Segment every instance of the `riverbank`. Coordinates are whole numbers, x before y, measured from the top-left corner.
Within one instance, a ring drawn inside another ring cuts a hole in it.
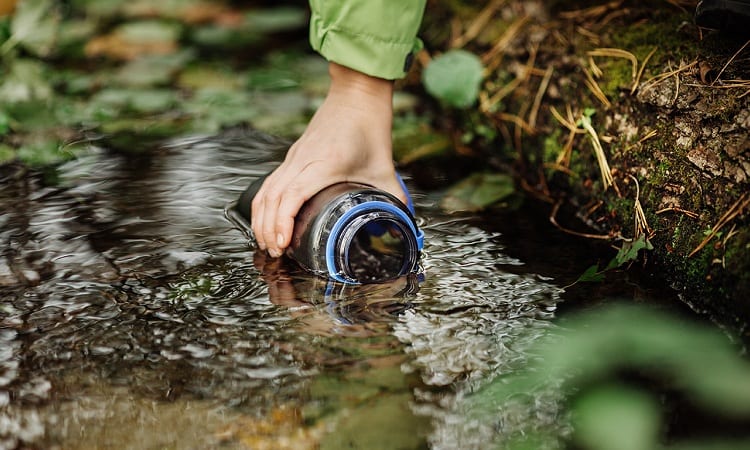
[[[750,315],[750,232],[748,221],[750,166],[750,51],[745,40],[696,27],[692,20],[695,2],[579,2],[575,5],[533,1],[490,1],[476,6],[472,2],[452,1],[428,5],[422,34],[426,49],[419,59],[422,67],[449,49],[467,49],[481,58],[485,68],[478,101],[473,107],[461,110],[436,103],[436,128],[445,131],[461,159],[480,163],[485,171],[510,171],[523,191],[548,203],[551,224],[576,236],[610,242],[618,266],[642,265],[670,283],[692,307],[716,316],[742,330]],[[418,69],[404,84],[421,90]],[[607,261],[593,261],[599,266],[588,275],[606,275]],[[569,223],[557,219],[560,211],[576,214],[577,220]]]

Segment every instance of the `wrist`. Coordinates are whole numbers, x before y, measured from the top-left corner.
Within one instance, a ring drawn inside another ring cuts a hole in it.
[[[378,106],[392,108],[392,102],[394,87],[394,83],[390,80],[374,77],[346,67],[336,63],[332,62],[329,65],[329,73],[331,80],[331,84],[329,94],[334,95],[344,95],[354,100],[364,101],[368,102],[371,106]]]

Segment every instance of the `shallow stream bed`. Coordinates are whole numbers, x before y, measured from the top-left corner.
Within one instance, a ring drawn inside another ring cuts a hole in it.
[[[6,170],[0,189],[0,239],[4,254],[0,264],[0,448],[389,448],[482,448],[516,427],[512,410],[501,416],[469,414],[463,398],[494,376],[514,371],[530,358],[525,350],[555,325],[560,309],[579,309],[621,298],[682,311],[672,294],[658,293],[629,281],[580,289],[564,300],[565,289],[592,261],[592,246],[557,233],[527,210],[485,219],[442,214],[433,195],[414,189],[417,211],[426,234],[422,276],[385,284],[356,287],[330,284],[301,272],[289,261],[267,259],[248,245],[247,237],[225,217],[224,210],[254,178],[270,170],[280,158],[283,142],[250,130],[234,130],[218,136],[182,138],[139,156],[122,156],[101,149],[62,166],[54,183]],[[542,426],[563,428],[552,407],[536,417]]]

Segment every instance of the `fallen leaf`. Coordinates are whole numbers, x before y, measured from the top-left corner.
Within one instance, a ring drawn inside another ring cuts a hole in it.
[[[132,60],[143,55],[166,55],[176,52],[178,48],[177,42],[182,30],[181,25],[155,20],[125,23],[109,34],[97,37],[88,42],[84,49],[86,56],[91,57],[103,56],[120,60]]]
[[[47,80],[44,73],[45,66],[38,61],[29,59],[16,59],[11,64],[7,74],[2,81],[0,85],[0,104],[8,104],[26,102],[34,100],[46,100],[51,98],[53,94],[52,89]]]
[[[60,19],[56,4],[51,0],[26,0],[19,3],[12,20],[10,29],[11,33],[10,39],[4,43],[3,47],[9,46],[8,42],[19,44],[34,55],[41,56],[46,56],[50,54],[53,48]]]
[[[17,0],[0,0],[0,17],[10,14],[13,12],[16,6],[17,2]]]
[[[470,212],[474,212],[482,210],[513,194],[515,190],[513,179],[509,175],[498,173],[475,173],[451,187],[441,203],[441,207],[450,212],[466,211]]]

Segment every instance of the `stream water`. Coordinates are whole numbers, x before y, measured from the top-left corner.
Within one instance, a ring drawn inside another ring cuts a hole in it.
[[[512,418],[468,416],[462,398],[493,375],[511,371],[529,357],[525,350],[553,325],[565,286],[591,263],[589,249],[536,225],[533,216],[523,211],[484,221],[441,213],[432,195],[414,190],[418,214],[426,233],[422,276],[379,285],[357,286],[332,285],[301,272],[289,261],[268,259],[248,245],[247,237],[224,216],[224,209],[255,178],[275,166],[285,143],[250,130],[233,130],[214,137],[192,137],[172,141],[158,151],[127,157],[101,149],[62,166],[54,183],[5,171],[0,189],[0,244],[4,250],[0,271],[0,448],[480,448],[514,426]],[[614,296],[648,297],[648,291],[627,283],[618,291],[592,288],[578,304],[603,301]],[[536,420],[557,427],[553,413]]]

